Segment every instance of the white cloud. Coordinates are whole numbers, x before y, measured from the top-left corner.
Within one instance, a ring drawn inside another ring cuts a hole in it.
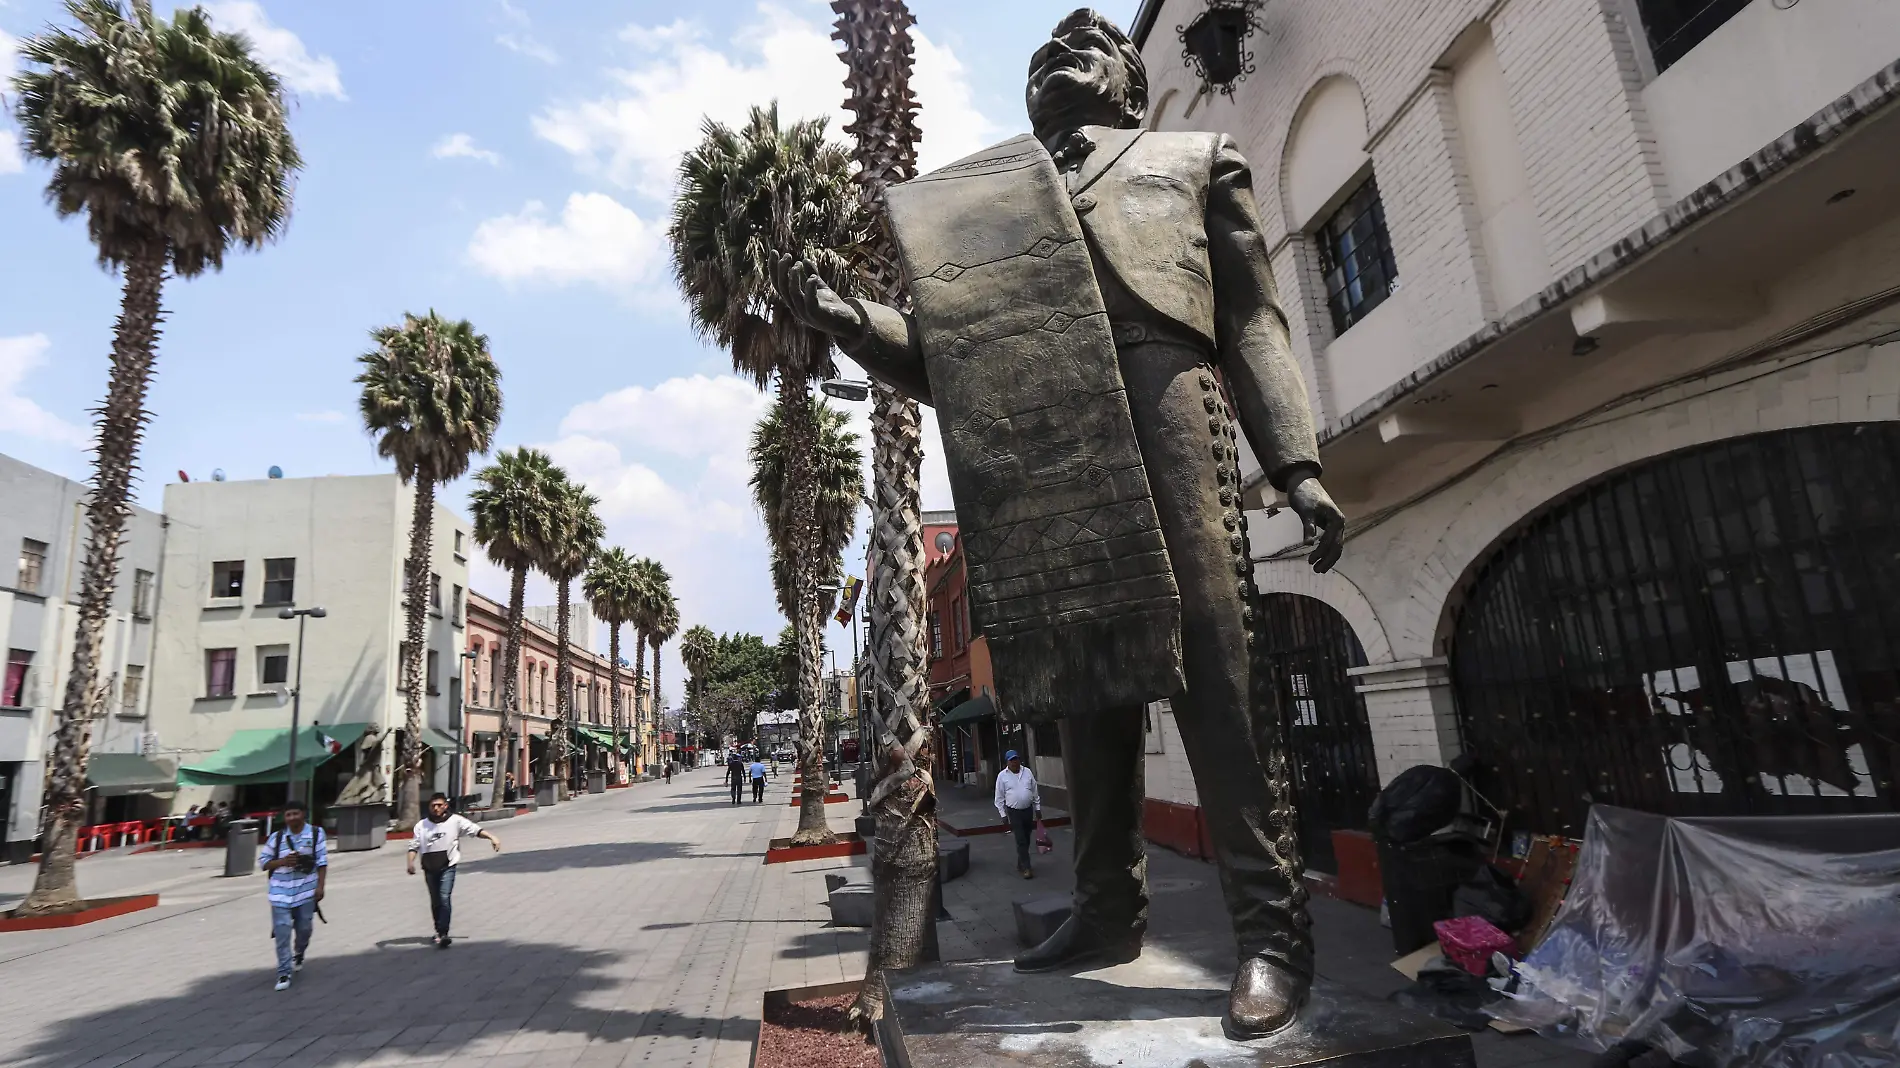
[[[495,37],[496,43],[509,50],[546,64],[553,65],[559,63],[559,56],[553,49],[531,36],[520,34],[504,34]]]
[[[24,156],[17,139],[17,133],[11,124],[4,117],[5,108],[0,108],[0,175],[18,173],[24,170]],[[8,100],[11,92],[11,78],[18,71],[17,54],[19,40],[0,29],[0,101]]]
[[[557,219],[550,219],[545,204],[530,200],[519,213],[487,219],[478,226],[467,249],[470,260],[486,274],[509,283],[537,281],[559,284],[586,282],[621,292],[655,280],[662,259],[664,227],[646,220],[611,197],[600,193],[571,194]]]
[[[770,409],[773,399],[735,375],[695,376],[670,379],[654,387],[632,386],[575,406],[559,424],[562,435],[581,435],[633,444],[681,456],[711,456],[741,452],[750,429]]]
[[[75,448],[88,448],[92,439],[91,431],[54,415],[20,393],[20,387],[27,374],[45,363],[50,341],[44,333],[0,338],[0,429],[11,434]]]
[[[478,147],[469,133],[458,132],[446,136],[431,149],[434,158],[466,158],[478,160],[493,165],[499,165],[501,158],[496,152]]]
[[[201,5],[212,15],[214,23],[221,30],[239,32],[249,38],[254,47],[256,57],[276,72],[288,88],[300,93],[346,99],[337,63],[328,56],[312,56],[297,34],[273,23],[260,5],[253,0],[216,0]]]
[[[349,417],[346,413],[338,410],[322,410],[317,411],[297,413],[294,417],[299,422],[322,424],[339,424],[348,421]]]
[[[751,105],[777,99],[783,119],[828,115],[835,137],[850,116],[841,110],[843,69],[827,27],[770,2],[762,2],[754,20],[722,47],[716,46],[696,24],[684,21],[658,26],[630,26],[620,36],[641,55],[638,65],[608,71],[616,89],[603,97],[551,105],[532,120],[536,134],[570,153],[584,170],[659,201],[671,196],[678,157],[697,142],[703,116],[733,125],[742,121]],[[975,109],[965,70],[949,50],[918,34],[916,86],[920,100],[920,124],[926,136],[920,149],[928,167],[972,152],[994,137],[997,126]]]

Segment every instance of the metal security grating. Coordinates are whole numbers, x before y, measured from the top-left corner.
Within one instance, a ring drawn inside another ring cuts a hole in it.
[[[1895,809],[1900,797],[1894,774],[1900,754],[1900,499],[1900,424],[1884,423],[1808,428],[1734,439],[1675,453],[1598,480],[1533,519],[1485,562],[1457,619],[1450,653],[1464,744],[1484,765],[1482,790],[1511,811],[1511,829],[1580,835],[1589,804],[1601,802],[1672,815],[1807,814]]]
[[[1336,337],[1367,316],[1397,288],[1398,271],[1375,178],[1367,178],[1330,217],[1315,236],[1327,292],[1327,299]]]
[[[1337,871],[1331,839],[1333,829],[1364,829],[1368,810],[1380,787],[1365,705],[1346,670],[1366,664],[1364,651],[1345,619],[1323,601],[1299,595],[1277,593],[1261,596],[1256,614],[1263,622],[1264,660],[1278,698],[1281,719],[1290,741],[1302,853],[1313,870]]]

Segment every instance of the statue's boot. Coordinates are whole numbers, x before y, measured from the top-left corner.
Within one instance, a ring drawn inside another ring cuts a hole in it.
[[[1054,934],[1040,944],[1015,958],[1014,964],[1016,971],[1028,973],[1046,972],[1083,964],[1103,966],[1130,962],[1140,957],[1142,936],[1139,930],[1121,930],[1111,935],[1082,919],[1079,912],[1072,912]]]
[[[1239,1041],[1267,1037],[1287,1026],[1295,1019],[1308,994],[1311,979],[1295,973],[1266,955],[1254,955],[1242,959],[1232,984],[1227,1015],[1223,1022],[1228,1038]]]

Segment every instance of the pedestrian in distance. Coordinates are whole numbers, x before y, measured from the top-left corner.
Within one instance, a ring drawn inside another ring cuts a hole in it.
[[[763,803],[766,784],[766,765],[755,755],[749,767],[754,803]]]
[[[1032,771],[1023,764],[1018,753],[1011,749],[1005,755],[1006,767],[996,778],[994,803],[1000,817],[1006,820],[1013,834],[1017,850],[1017,865],[1020,878],[1033,879],[1031,863],[1031,842],[1036,820],[1040,818],[1041,805],[1038,785]]]
[[[501,843],[494,835],[461,815],[450,813],[448,798],[438,791],[430,797],[428,815],[416,823],[408,854],[408,874],[417,875],[419,860],[428,893],[435,932],[434,944],[443,950],[450,946],[451,902],[460,855],[459,842],[464,837],[480,837],[488,840],[495,852],[501,851]]]
[[[276,991],[289,989],[293,973],[302,969],[311,935],[315,909],[324,896],[328,862],[328,841],[322,829],[306,822],[306,809],[300,802],[288,802],[283,811],[283,827],[271,834],[260,851],[259,867],[269,873],[268,892],[277,961]]]
[[[746,768],[736,753],[729,758],[727,766],[727,777],[732,804],[737,805],[742,803],[744,784],[746,780]]]

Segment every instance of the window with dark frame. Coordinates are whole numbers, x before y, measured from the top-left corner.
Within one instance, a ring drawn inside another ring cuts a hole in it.
[[[121,715],[136,715],[138,711],[143,679],[144,666],[140,665],[126,665],[121,686]]]
[[[454,552],[457,556],[461,556],[465,554],[464,547],[464,539],[465,535],[463,531],[458,529],[454,531]]]
[[[153,571],[137,570],[135,574],[133,604],[133,613],[136,618],[145,619],[151,618],[154,608],[155,579]]]
[[[438,650],[431,649],[426,651],[426,692],[431,695],[435,695],[440,692],[438,686],[440,659]]]
[[[289,605],[294,603],[295,558],[290,558],[265,559],[265,576],[263,592],[263,603],[267,605]]]
[[[1036,756],[1056,758],[1063,756],[1059,726],[1055,723],[1039,723],[1032,727]]]
[[[941,617],[939,613],[932,612],[929,619],[930,633],[930,657],[939,659],[943,654],[943,634]]]
[[[35,593],[40,592],[49,546],[46,542],[28,538],[22,540],[18,563],[16,588],[24,592]]]
[[[237,598],[242,596],[244,569],[244,561],[214,561],[212,579],[211,598]]]
[[[430,573],[429,602],[431,608],[439,612],[442,608],[441,585],[441,575]]]
[[[1655,68],[1659,74],[1681,59],[1747,6],[1751,0],[1636,0],[1636,5],[1649,45]]]
[[[459,623],[463,617],[463,606],[464,588],[456,583],[452,588],[450,615],[451,620]]]
[[[33,655],[31,650],[11,649],[9,653],[4,681],[4,688],[0,690],[0,706],[16,708],[25,707],[24,702],[26,698],[25,686]]]
[[[1398,273],[1376,180],[1369,176],[1314,234],[1327,293],[1327,302],[1336,336],[1341,335],[1379,306],[1398,286]]]
[[[290,658],[287,646],[275,646],[261,651],[259,666],[260,684],[265,685],[286,685],[289,681]]]
[[[206,650],[206,698],[228,698],[235,694],[235,671],[237,650],[232,648]]]

